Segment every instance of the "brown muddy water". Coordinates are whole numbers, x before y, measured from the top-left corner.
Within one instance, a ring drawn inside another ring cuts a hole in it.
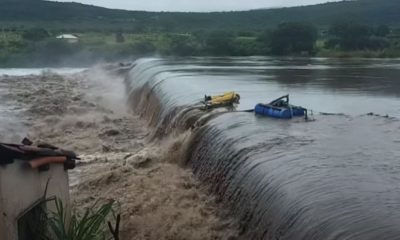
[[[148,137],[151,131],[145,122],[130,112],[126,106],[125,89],[122,78],[99,67],[82,73],[72,74],[58,74],[58,70],[48,71],[37,75],[38,69],[32,75],[0,76],[1,93],[0,97],[2,105],[0,127],[1,141],[18,142],[25,136],[36,142],[45,142],[76,151],[82,159],[78,164],[77,168],[69,172],[71,191],[71,197],[75,211],[79,213],[96,202],[114,199],[118,202],[119,210],[122,214],[121,227],[121,239],[236,239],[238,226],[213,196],[209,195],[203,185],[194,178],[190,170],[179,165],[177,160],[173,158],[172,145],[179,144],[179,140],[154,141]],[[24,73],[30,73],[28,69]]]
[[[77,204],[85,206],[98,197],[118,197],[127,211],[124,217],[129,219],[124,231],[126,239],[293,239],[400,239],[400,163],[400,134],[400,82],[396,79],[400,74],[400,60],[348,60],[250,57],[238,58],[141,59],[123,80],[99,71],[66,77],[35,77],[15,82],[3,77],[0,83],[3,89],[13,85],[12,94],[0,93],[10,104],[2,104],[1,116],[5,119],[22,119],[21,114],[35,122],[7,121],[20,125],[21,133],[26,128],[34,139],[45,139],[84,153],[85,160],[72,176],[72,193]],[[256,103],[270,101],[289,92],[293,104],[301,105],[312,110],[315,121],[293,120],[286,121],[266,118],[242,111],[253,108]],[[222,109],[204,112],[197,107],[204,94],[218,94],[227,91],[238,91],[241,96],[241,102],[236,109]],[[218,203],[206,194],[202,186],[207,186]],[[234,221],[219,209],[229,209]],[[178,168],[177,164],[188,167],[193,171],[195,178],[188,169]],[[11,125],[4,121],[1,130]],[[53,94],[41,94],[44,88]],[[128,102],[128,108],[120,102]],[[58,97],[65,92],[68,96]],[[135,114],[127,114],[131,109]]]

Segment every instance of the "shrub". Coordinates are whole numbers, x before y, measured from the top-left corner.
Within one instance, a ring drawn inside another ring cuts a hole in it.
[[[41,41],[45,39],[50,37],[48,31],[42,28],[34,28],[27,30],[22,34],[22,38],[29,41]]]

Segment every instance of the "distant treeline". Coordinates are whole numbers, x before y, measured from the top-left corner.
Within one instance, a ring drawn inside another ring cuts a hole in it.
[[[4,66],[29,65],[57,65],[90,64],[94,61],[113,61],[123,59],[130,59],[138,57],[158,55],[167,56],[235,56],[268,55],[312,56],[351,57],[400,57],[400,30],[391,28],[386,25],[370,26],[343,21],[332,24],[326,29],[319,29],[315,26],[306,23],[296,22],[283,23],[274,28],[268,28],[261,32],[251,31],[205,31],[201,30],[183,33],[140,33],[134,34],[121,31],[97,33],[77,33],[78,42],[72,43],[65,39],[56,39],[57,35],[64,32],[39,28],[33,28],[24,30],[10,29],[2,29],[0,41],[0,64]]]
[[[223,29],[230,32],[247,31],[262,31],[266,28],[272,28],[283,22],[307,22],[315,24],[319,28],[325,28],[339,19],[349,22],[358,22],[368,25],[385,25],[400,27],[400,7],[399,0],[364,0],[340,1],[310,6],[270,9],[263,9],[248,11],[200,13],[166,12],[152,12],[116,10],[76,3],[35,0],[0,0],[0,26],[14,28],[28,28],[40,26],[49,29],[55,29],[73,32],[83,32],[112,31],[117,28],[125,32],[136,33],[172,32],[176,33],[189,32],[201,30],[208,31],[218,31]]]
[[[36,0],[0,0],[0,66],[73,65],[91,64],[95,61],[112,61],[120,59],[157,55],[170,56],[228,56],[275,55],[350,57],[399,57],[400,7],[399,0],[359,0],[334,2],[309,6],[273,9],[264,9],[248,11],[200,13],[154,12],[115,10],[77,3]],[[64,33],[73,33],[80,39],[76,44],[55,37]]]

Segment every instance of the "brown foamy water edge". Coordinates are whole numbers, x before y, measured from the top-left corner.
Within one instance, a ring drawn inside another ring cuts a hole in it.
[[[3,106],[1,117],[11,120],[0,125],[3,140],[11,141],[27,136],[37,142],[47,142],[57,146],[76,151],[82,158],[76,169],[70,172],[71,197],[76,210],[80,211],[94,203],[99,199],[114,199],[119,202],[122,216],[121,239],[237,239],[237,225],[227,214],[222,207],[193,176],[191,171],[179,165],[180,159],[174,159],[178,139],[171,141],[150,141],[151,131],[141,119],[130,112],[126,105],[123,79],[99,68],[95,68],[84,72],[61,75],[48,71],[38,75],[14,76],[0,76],[1,97]],[[4,111],[5,106],[12,111]]]

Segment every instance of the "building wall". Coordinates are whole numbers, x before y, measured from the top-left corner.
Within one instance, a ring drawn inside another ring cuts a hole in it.
[[[69,204],[68,175],[62,164],[54,165],[50,165],[50,171],[40,172],[27,166],[26,162],[20,161],[14,161],[16,163],[4,166],[0,166],[0,240],[13,240],[18,238],[18,233],[17,222],[19,217],[34,204],[38,202],[44,195],[47,182],[49,182],[48,185],[46,198],[52,197],[56,197],[62,200],[65,204]],[[50,209],[53,206],[47,205]]]

